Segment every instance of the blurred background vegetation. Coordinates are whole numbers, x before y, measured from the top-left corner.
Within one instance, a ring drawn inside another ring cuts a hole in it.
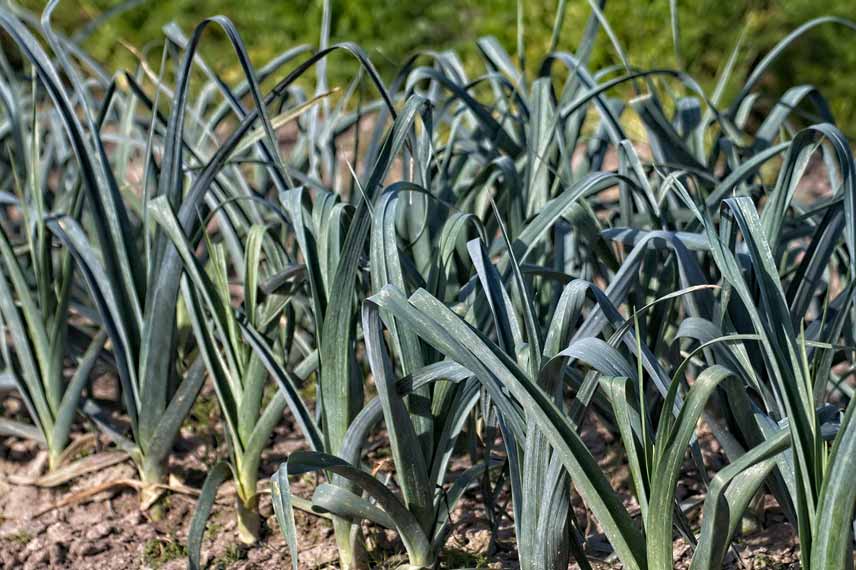
[[[175,20],[188,34],[201,18],[223,13],[235,22],[257,67],[278,53],[299,43],[318,44],[322,7],[321,0],[64,0],[56,11],[56,23],[71,35],[116,6],[131,7],[103,22],[84,44],[88,50],[110,69],[134,66],[134,58],[121,42],[141,47],[160,38],[162,25]],[[467,64],[475,67],[478,55],[473,41],[484,35],[495,35],[510,53],[515,53],[517,43],[517,0],[333,0],[331,41],[348,40],[360,43],[388,79],[399,64],[418,49],[457,49]],[[683,67],[706,88],[711,90],[718,70],[726,61],[742,31],[746,33],[738,69],[731,84],[738,86],[756,61],[791,30],[815,16],[833,15],[856,19],[856,0],[678,0]],[[856,132],[856,35],[840,26],[825,25],[810,32],[787,51],[761,85],[768,98],[776,97],[793,84],[812,84],[819,88],[829,103],[839,123],[852,137]],[[604,12],[635,67],[675,67],[668,0],[608,0]],[[523,4],[526,57],[532,74],[549,47],[557,0],[520,0]],[[574,51],[581,36],[590,10],[587,0],[568,0],[559,50]],[[213,30],[204,41],[203,55],[228,75],[237,65],[223,34]],[[345,85],[357,68],[345,55],[334,57],[328,67],[332,85]],[[599,34],[591,69],[618,62],[605,34]],[[45,1],[25,0],[21,5],[39,12]],[[152,55],[155,63],[159,60],[159,50]]]

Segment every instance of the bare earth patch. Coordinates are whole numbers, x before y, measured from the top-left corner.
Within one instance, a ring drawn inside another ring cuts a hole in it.
[[[207,470],[223,454],[225,442],[218,440],[216,410],[201,406],[182,433],[170,465],[174,485],[189,487],[190,491],[169,493],[163,502],[164,516],[160,521],[141,511],[136,490],[120,484],[80,503],[53,508],[61,501],[81,491],[112,482],[136,479],[136,472],[130,460],[78,478],[65,485],[48,489],[15,482],[22,472],[36,475],[44,462],[35,444],[12,438],[0,439],[0,563],[4,569],[66,568],[120,570],[143,568],[174,570],[187,568],[185,544],[196,501],[190,490],[200,488]],[[232,507],[234,489],[227,483],[220,491],[214,512],[209,520],[203,545],[203,559],[208,568],[240,570],[290,568],[291,557],[277,526],[268,492],[263,493],[260,504],[265,533],[259,544],[248,548],[237,543]],[[478,489],[473,489],[453,512],[454,529],[441,562],[443,568],[471,567],[505,569],[517,569],[509,497],[498,497],[498,504],[507,504],[508,516],[500,517],[496,543],[491,542],[491,529]],[[748,569],[797,568],[799,552],[793,533],[772,498],[763,504],[760,530],[737,540],[735,551]],[[300,569],[339,568],[332,528],[327,520],[297,510]],[[631,496],[629,472],[614,437],[591,415],[583,437],[633,514],[639,510]],[[263,456],[261,480],[266,480],[288,454],[304,446],[296,428],[288,417],[276,431],[272,444]],[[400,561],[401,546],[394,533],[366,525],[372,568],[394,568]],[[594,519],[587,517],[578,498],[574,499],[577,518],[586,527],[593,569],[619,569],[620,565],[609,561],[609,550]],[[702,425],[701,439],[707,465],[715,472],[723,463],[717,444]],[[684,499],[702,491],[693,475],[694,467],[688,460],[678,497]],[[675,541],[676,568],[688,568],[692,550],[681,538]],[[309,476],[293,481],[292,491],[308,498],[318,479]],[[368,462],[389,464],[370,452]],[[733,555],[726,568],[741,568]],[[698,524],[698,509],[689,515],[692,522]],[[453,472],[466,467],[460,459]]]

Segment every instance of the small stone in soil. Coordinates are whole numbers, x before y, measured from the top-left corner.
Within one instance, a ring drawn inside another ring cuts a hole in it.
[[[77,543],[73,544],[71,549],[73,554],[84,557],[93,556],[101,553],[107,550],[107,545],[103,543],[87,543]]]
[[[141,524],[145,521],[145,517],[142,512],[138,510],[134,510],[124,517],[123,522],[127,525],[136,525]]]
[[[113,532],[114,528],[110,523],[100,523],[86,531],[85,536],[86,539],[92,541],[100,539],[105,537],[109,535]]]
[[[44,564],[49,561],[49,553],[46,549],[42,549],[35,552],[28,558],[24,568],[34,568]]]
[[[68,526],[62,523],[58,522],[49,526],[46,530],[46,535],[47,539],[50,543],[69,542],[72,537],[72,533]]]

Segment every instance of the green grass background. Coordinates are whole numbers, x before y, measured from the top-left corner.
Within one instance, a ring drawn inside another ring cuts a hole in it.
[[[512,54],[516,48],[517,0],[333,0],[332,40],[352,40],[363,46],[386,77],[416,49],[457,49],[471,67],[478,63],[473,41],[484,35],[495,35]],[[261,65],[275,54],[299,43],[317,44],[321,18],[321,0],[149,0],[105,23],[85,44],[91,53],[110,68],[132,65],[134,60],[119,39],[139,47],[159,39],[162,25],[175,20],[188,33],[201,18],[220,13],[235,21],[256,65]],[[790,31],[807,20],[822,15],[835,15],[856,19],[856,0],[678,0],[681,31],[681,49],[686,69],[707,88],[712,88],[717,71],[724,63],[744,28],[747,35],[732,90],[761,56]],[[856,135],[856,33],[839,26],[824,26],[811,32],[791,47],[760,86],[768,98],[777,96],[788,86],[807,83],[817,86],[827,98],[838,121],[850,135]],[[668,0],[607,0],[605,13],[634,66],[675,66],[670,25]],[[549,45],[557,0],[524,0],[526,54],[532,73]],[[118,2],[105,0],[64,0],[56,11],[56,22],[70,33]],[[587,0],[569,0],[559,49],[572,51],[579,41],[589,10]],[[204,41],[203,54],[226,74],[236,74],[235,61],[224,35],[213,30]],[[356,71],[353,62],[343,55],[332,58],[328,69],[333,83],[343,84]],[[600,33],[591,68],[618,62],[605,34]],[[26,0],[23,5],[38,11],[45,2]]]

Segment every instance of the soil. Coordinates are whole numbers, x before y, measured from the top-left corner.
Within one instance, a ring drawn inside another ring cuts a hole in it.
[[[172,485],[181,491],[169,493],[162,502],[163,516],[159,521],[140,509],[137,491],[125,483],[135,480],[136,470],[128,459],[51,489],[34,486],[25,481],[44,472],[44,455],[34,443],[14,438],[0,438],[0,564],[4,569],[85,568],[109,570],[152,569],[175,570],[187,568],[185,541],[195,505],[194,490],[200,488],[207,470],[224,453],[224,442],[218,440],[217,410],[209,395],[198,403],[179,440],[169,466]],[[203,561],[209,569],[290,569],[291,557],[276,524],[268,492],[263,493],[260,504],[264,527],[262,541],[251,548],[238,545],[233,512],[234,488],[227,483],[221,488],[213,514],[209,520],[203,545]],[[501,517],[496,543],[491,550],[491,529],[477,489],[468,493],[453,514],[454,530],[447,544],[442,567],[517,568],[511,516]],[[761,530],[737,540],[728,568],[797,568],[798,550],[793,533],[772,498],[763,503]],[[331,524],[325,519],[296,510],[300,570],[339,568]],[[622,496],[629,511],[638,516],[638,508],[631,496],[629,473],[616,440],[594,415],[590,415],[582,436]],[[285,416],[261,462],[265,481],[288,454],[304,446],[292,419]],[[393,532],[365,526],[373,568],[393,568],[400,562],[401,546]],[[609,562],[609,548],[595,521],[587,516],[578,497],[573,502],[580,525],[585,526],[593,569],[620,569],[618,562]],[[713,472],[725,463],[717,444],[701,424],[700,439],[707,468]],[[678,499],[690,501],[703,492],[689,460],[680,483]],[[681,539],[677,539],[674,552],[677,568],[688,568],[692,549]],[[292,491],[308,498],[318,479],[307,476],[292,482]],[[62,505],[86,490],[105,487],[104,491],[72,504]],[[370,453],[369,463],[388,470],[389,462]],[[107,447],[107,441],[96,440],[85,451],[97,453]],[[693,524],[698,524],[698,508],[689,515]],[[7,399],[6,412],[16,406]],[[499,504],[504,504],[509,497],[499,497]],[[466,467],[462,461],[452,471]]]

